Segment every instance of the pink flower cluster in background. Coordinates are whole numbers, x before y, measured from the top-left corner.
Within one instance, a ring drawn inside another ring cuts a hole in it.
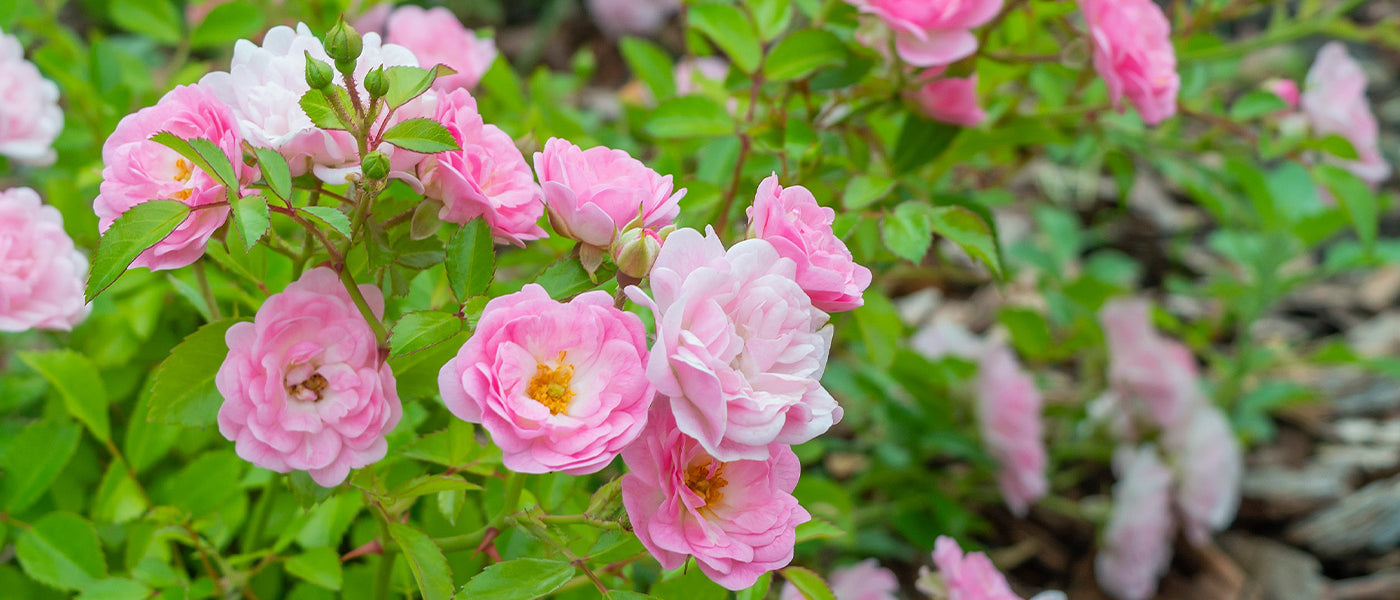
[[[480,39],[463,25],[448,9],[441,7],[425,9],[410,4],[396,8],[388,17],[385,42],[405,47],[415,55],[420,67],[429,68],[441,64],[456,70],[456,74],[438,78],[433,84],[433,88],[445,92],[455,89],[470,89],[476,86],[498,55],[494,40]]]
[[[0,189],[0,332],[18,332],[32,329],[69,330],[86,318],[90,311],[84,300],[84,285],[88,263],[86,257],[76,249],[73,242],[64,229],[62,215],[55,207],[44,205],[38,193],[29,188]]]
[[[43,77],[36,66],[24,58],[23,48],[18,39],[0,30],[0,84],[0,138],[0,154],[21,163],[36,166],[46,166],[55,162],[56,154],[51,146],[63,128],[64,118],[59,103],[59,89],[54,83]]]
[[[1050,487],[1046,477],[1047,458],[1043,440],[1043,400],[1030,375],[1023,370],[1009,347],[998,345],[988,349],[982,356],[977,379],[977,416],[983,442],[999,466],[998,483],[1006,503],[1015,515],[1024,516],[1032,503],[1045,495]]]
[[[625,35],[635,35],[644,36],[652,34],[661,29],[666,23],[681,8],[681,0],[587,0],[588,13],[603,32],[612,37],[621,37]]]
[[[896,50],[901,59],[915,67],[931,67],[948,65],[973,54],[978,48],[978,39],[970,30],[986,24],[1000,12],[1003,6],[1002,0],[846,0],[864,13],[875,15],[893,32]]]
[[[1107,85],[1111,99],[1122,111],[1122,101],[1126,97],[1136,108],[1145,123],[1155,125],[1176,114],[1180,78],[1176,71],[1176,58],[1170,35],[1170,24],[1162,10],[1153,0],[1079,0],[1094,50],[1093,57],[1095,69]]]
[[[1374,187],[1389,178],[1393,169],[1382,156],[1379,147],[1379,126],[1366,95],[1367,79],[1361,67],[1348,53],[1342,42],[1331,42],[1322,47],[1305,79],[1305,88],[1298,103],[1317,137],[1340,135],[1351,143],[1357,154],[1356,160],[1331,159]]]

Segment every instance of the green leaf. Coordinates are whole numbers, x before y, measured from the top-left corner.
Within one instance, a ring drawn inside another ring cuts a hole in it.
[[[461,302],[472,296],[484,294],[493,280],[495,269],[495,259],[494,246],[489,225],[482,219],[473,219],[454,233],[446,249],[445,263],[448,279],[454,294]]]
[[[95,438],[103,442],[111,441],[107,393],[98,369],[87,357],[68,350],[55,350],[42,353],[22,352],[18,355],[22,361],[44,377],[59,393],[69,413],[85,425]]]
[[[1352,222],[1363,247],[1369,254],[1375,246],[1379,223],[1379,203],[1375,194],[1366,183],[1344,168],[1326,164],[1316,166],[1313,172],[1316,179],[1331,192]]]
[[[408,564],[424,600],[447,600],[453,596],[453,588],[452,575],[448,564],[439,547],[425,534],[407,525],[399,523],[389,523],[389,534],[399,546]]]
[[[172,200],[154,200],[138,204],[120,216],[102,236],[93,253],[90,273],[85,295],[86,300],[90,302],[119,278],[140,253],[161,241],[183,222],[190,212],[190,207],[180,202]]]
[[[735,134],[735,124],[733,118],[726,109],[710,98],[694,95],[668,99],[660,104],[651,114],[644,126],[645,131],[652,136],[665,139],[728,136]]]
[[[269,199],[262,194],[254,194],[235,199],[232,204],[233,208],[232,212],[234,224],[243,237],[245,253],[250,252],[267,231],[271,224],[268,205]]]
[[[1003,308],[997,318],[1008,330],[1017,352],[1032,359],[1042,359],[1052,355],[1056,347],[1046,320],[1042,315],[1032,310],[1017,308]]]
[[[219,47],[231,44],[240,39],[252,38],[264,28],[265,20],[262,10],[258,5],[248,0],[237,0],[214,7],[194,31],[191,36],[191,45],[196,48]]]
[[[771,585],[772,573],[768,572],[763,574],[751,587],[737,592],[736,600],[762,600],[766,597]]]
[[[883,294],[876,290],[867,290],[864,295],[865,304],[853,311],[865,349],[871,363],[883,369],[892,364],[904,332],[902,322],[895,307]]]
[[[639,38],[627,37],[621,40],[619,47],[630,69],[650,90],[654,98],[659,101],[672,97],[676,92],[675,85],[674,64],[668,54],[654,43]]]
[[[1231,106],[1230,113],[1230,119],[1238,121],[1245,121],[1273,114],[1280,111],[1288,109],[1288,104],[1274,93],[1266,91],[1254,91],[1244,95]]]
[[[762,41],[771,41],[779,36],[786,30],[792,19],[791,0],[745,0],[753,17]]]
[[[1357,160],[1359,155],[1355,147],[1350,140],[1343,136],[1336,134],[1332,134],[1320,139],[1312,139],[1306,140],[1301,144],[1303,148],[1321,151],[1343,160]]]
[[[90,523],[79,516],[68,512],[54,512],[46,515],[20,534],[16,542],[16,555],[25,573],[35,580],[60,590],[79,590],[106,576],[108,572],[96,532]]]
[[[246,463],[230,450],[206,452],[185,466],[173,475],[161,481],[151,494],[158,503],[177,507],[186,510],[196,517],[218,510],[232,497],[240,492],[237,482],[242,478]]]
[[[227,330],[237,323],[239,319],[226,319],[205,324],[172,349],[170,354],[154,371],[152,388],[148,403],[150,407],[148,420],[194,427],[205,427],[215,423],[218,409],[223,400],[215,384],[215,377],[228,352],[225,337]]]
[[[348,216],[335,207],[323,206],[309,206],[296,209],[315,223],[328,227],[347,239],[352,236],[352,225]]]
[[[173,45],[181,40],[182,32],[180,15],[170,0],[113,0],[110,6],[110,16],[117,25],[128,31],[145,35],[159,42]]]
[[[40,498],[63,469],[76,450],[82,430],[75,424],[50,421],[39,421],[24,428],[9,443],[0,462],[6,472],[0,480],[0,498],[4,498],[4,509],[10,513],[21,513]]]
[[[705,3],[689,7],[688,16],[690,26],[702,32],[729,56],[731,62],[746,73],[755,73],[762,56],[762,50],[754,25],[740,9],[731,4]]]
[[[895,184],[895,180],[885,177],[874,175],[858,175],[849,180],[845,188],[842,198],[842,206],[848,210],[860,210],[878,201],[888,194]]]
[[[999,277],[1002,271],[998,246],[994,235],[987,222],[967,208],[960,206],[943,206],[934,208],[930,213],[932,226],[934,231],[957,244],[970,255],[986,264]]]
[[[310,90],[300,98],[299,105],[314,125],[322,129],[339,130],[349,130],[348,125],[344,123],[324,92],[317,90]],[[339,88],[331,88],[335,91],[345,92]]]
[[[933,224],[929,212],[931,207],[918,201],[908,201],[897,206],[895,210],[884,217],[881,228],[881,234],[887,248],[898,256],[915,263],[921,263],[933,240]]]
[[[808,600],[836,600],[835,596],[820,576],[810,570],[800,567],[788,567],[781,570],[780,574],[797,588],[800,593]]]
[[[404,314],[395,325],[390,336],[391,357],[404,356],[430,347],[447,340],[461,330],[462,320],[453,314],[437,311],[419,311]]]
[[[77,596],[77,600],[143,600],[150,597],[151,593],[149,587],[141,582],[124,578],[107,578],[95,582],[83,588],[82,592]]]
[[[557,300],[563,300],[593,289],[596,285],[578,260],[571,258],[565,258],[545,269],[533,282],[543,286],[551,297]]]
[[[273,194],[286,201],[292,201],[292,184],[289,166],[285,158],[277,151],[267,148],[254,148],[258,163],[263,177]]]
[[[398,147],[411,151],[430,154],[461,149],[449,130],[440,123],[428,118],[415,118],[403,121],[395,125],[385,132],[382,140]]]
[[[292,557],[286,561],[285,568],[289,573],[316,585],[330,590],[338,591],[342,588],[343,574],[339,556],[335,550],[329,547],[317,547]]]
[[[519,558],[489,566],[465,585],[459,597],[474,600],[534,600],[550,593],[567,583],[574,575],[576,568],[569,562],[536,558]]]
[[[450,467],[460,467],[473,455],[478,447],[473,436],[473,426],[457,419],[453,419],[446,430],[429,434],[402,448],[399,452],[405,456]]]
[[[389,88],[384,99],[389,108],[396,108],[421,95],[429,89],[437,78],[455,74],[456,71],[445,65],[439,64],[431,69],[407,66],[386,67],[384,73],[389,83]]]
[[[325,488],[316,483],[306,471],[295,470],[288,474],[287,479],[295,498],[304,509],[317,505],[335,493],[335,488]]]
[[[142,494],[139,484],[131,478],[121,461],[115,460],[109,464],[97,491],[92,512],[93,519],[101,523],[121,524],[132,520],[143,514],[149,506]]]
[[[848,53],[845,45],[835,34],[819,29],[804,29],[795,32],[782,40],[772,49],[764,67],[765,76],[772,81],[785,81],[803,79],[823,67],[842,65],[848,60]]]
[[[829,522],[818,518],[814,518],[800,525],[796,529],[796,542],[800,543],[806,541],[818,539],[831,539],[845,536],[846,532],[840,528]]]
[[[905,174],[925,165],[942,155],[964,129],[962,127],[936,122],[911,114],[906,119],[898,137],[891,166],[896,174]]]

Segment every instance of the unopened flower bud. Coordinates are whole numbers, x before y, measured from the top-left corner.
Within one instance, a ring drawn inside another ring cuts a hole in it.
[[[384,153],[377,151],[366,154],[362,161],[361,166],[363,175],[368,179],[374,180],[383,179],[388,175],[390,168],[390,163],[388,157]]]
[[[620,234],[613,244],[613,256],[619,270],[628,276],[640,279],[648,275],[660,251],[662,244],[662,239],[656,232],[641,228],[627,229]]]
[[[614,479],[597,490],[592,496],[585,514],[590,518],[602,520],[612,519],[622,509],[621,494],[621,477]]]
[[[389,89],[389,82],[387,77],[384,72],[384,68],[381,66],[370,71],[365,75],[364,84],[365,89],[371,98],[379,98],[385,96]]]
[[[340,69],[342,64],[349,63],[351,72],[362,51],[362,42],[361,35],[351,26],[341,20],[325,34],[324,48],[329,57],[336,61],[338,69],[345,73],[346,69]]]
[[[311,89],[322,90],[333,84],[334,73],[329,65],[311,56],[309,52],[304,52],[306,60],[305,75],[306,81]]]

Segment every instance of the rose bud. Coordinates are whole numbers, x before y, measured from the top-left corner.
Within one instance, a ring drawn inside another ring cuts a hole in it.
[[[306,62],[305,78],[308,85],[311,89],[323,90],[329,87],[333,84],[334,73],[329,65],[321,61],[314,58],[309,51],[304,51]]]

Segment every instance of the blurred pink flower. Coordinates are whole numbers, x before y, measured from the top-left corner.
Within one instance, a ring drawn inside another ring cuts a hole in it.
[[[957,542],[948,536],[939,536],[935,542],[933,558],[942,586],[941,590],[947,600],[1021,600],[1011,589],[1005,578],[996,568],[987,556],[981,552],[972,552],[965,555]]]
[[[976,127],[986,120],[988,114],[978,105],[977,84],[977,77],[974,73],[971,77],[963,78],[933,76],[923,79],[918,88],[909,93],[923,114],[934,120],[964,127]]]
[[[59,104],[60,94],[56,84],[43,77],[35,65],[24,58],[22,45],[15,37],[0,31],[0,154],[27,165],[44,166],[52,164],[56,158],[52,145],[63,127],[64,116]]]
[[[386,30],[388,21],[395,8],[393,0],[387,0],[373,4],[368,10],[363,10],[362,0],[352,0],[350,7],[346,10],[346,14],[358,14],[353,21],[354,28],[362,34],[372,32],[383,34]],[[372,3],[377,0],[364,0]]]
[[[473,97],[465,90],[457,89],[439,98],[434,118],[448,129],[462,149],[429,155],[419,166],[419,175],[427,196],[444,202],[438,215],[443,221],[465,223],[477,217],[485,219],[497,241],[523,246],[524,241],[543,238],[547,235],[537,222],[544,212],[543,195],[531,172],[530,167],[510,136],[494,125],[484,123]]]
[[[657,333],[646,373],[660,394],[667,397],[680,431],[695,438],[707,453],[721,460],[768,459],[773,444],[797,444],[815,438],[841,419],[842,409],[820,383],[833,333],[826,314],[812,307],[810,299],[794,279],[797,270],[792,260],[782,258],[770,242],[759,239],[744,240],[727,250],[712,229],[704,236],[691,228],[670,233],[650,273],[654,302],[635,287],[627,288],[629,297],[653,309]]]
[[[829,587],[836,600],[898,600],[899,583],[894,573],[880,566],[877,560],[872,558],[844,567],[833,569],[828,578]],[[780,600],[806,600],[806,596],[790,583],[786,583],[782,588]]]
[[[982,440],[999,465],[998,483],[1005,501],[1014,514],[1024,517],[1030,505],[1048,492],[1046,473],[1047,457],[1043,441],[1042,420],[1042,398],[1030,375],[1024,372],[1009,348],[1000,344],[991,348],[982,356],[977,382],[977,414]]]
[[[103,180],[93,206],[102,232],[107,231],[119,216],[139,204],[155,199],[177,200],[193,207],[224,203],[224,206],[194,211],[167,237],[138,256],[131,266],[162,270],[176,269],[193,263],[204,255],[209,238],[226,222],[228,211],[225,186],[166,146],[149,139],[157,133],[169,132],[183,139],[203,138],[211,141],[222,150],[231,163],[241,183],[249,183],[257,177],[257,169],[243,165],[240,137],[235,119],[227,106],[202,86],[179,86],[166,94],[155,106],[144,108],[123,118],[103,146]]]
[[[597,291],[581,294],[566,304],[554,300],[538,284],[528,284],[522,291],[492,299],[486,306],[473,335],[439,373],[439,386],[445,404],[459,419],[482,424],[502,451],[505,467],[521,473],[561,472],[576,475],[598,472],[642,432],[655,391],[645,377],[646,335],[640,317],[615,308],[609,293]]]
[[[1297,82],[1291,79],[1275,78],[1264,82],[1263,87],[1265,90],[1275,95],[1285,102],[1289,111],[1298,108],[1300,101],[1300,90]]]
[[[1155,125],[1175,114],[1180,80],[1176,70],[1176,59],[1170,36],[1170,24],[1165,15],[1153,0],[1079,0],[1094,47],[1094,65],[1100,77],[1104,79],[1113,102],[1122,111],[1122,100],[1125,95],[1136,107],[1144,122]]]
[[[711,56],[699,57],[686,56],[677,63],[674,70],[674,77],[677,96],[686,96],[700,91],[700,79],[718,82],[723,82],[729,74],[730,64],[721,58]]]
[[[452,12],[442,6],[428,9],[406,4],[394,10],[388,19],[386,39],[388,43],[401,45],[414,53],[420,66],[430,68],[438,64],[443,64],[455,70],[457,74],[437,79],[432,88],[444,91],[460,88],[467,89],[475,87],[498,55],[493,39],[478,39],[473,31],[466,29]]]
[[[1120,299],[1108,302],[1100,311],[1099,317],[1106,336],[1109,356],[1109,384],[1121,404],[1134,416],[1141,407],[1156,426],[1168,429],[1184,421],[1199,404],[1205,401],[1200,385],[1198,368],[1195,358],[1187,347],[1158,333],[1151,323],[1150,306],[1144,299]]]
[[[662,404],[654,406],[642,435],[621,453],[629,472],[621,479],[623,502],[637,537],[665,570],[679,568],[693,555],[701,571],[717,584],[734,591],[750,587],[764,573],[787,566],[793,557],[796,527],[811,517],[792,495],[800,475],[800,463],[788,445],[772,443],[765,459],[722,461],[705,452],[701,445],[680,431],[670,411]]]
[[[1172,461],[1176,474],[1175,501],[1181,515],[1183,530],[1188,540],[1199,547],[1207,544],[1212,533],[1222,530],[1232,521],[1239,506],[1240,494],[1239,488],[1243,464],[1240,446],[1225,416],[1217,407],[1202,402],[1182,425],[1166,432],[1163,444]]]
[[[1367,78],[1359,64],[1349,55],[1344,44],[1340,42],[1330,42],[1321,49],[1307,76],[1301,103],[1303,113],[1307,116],[1316,136],[1340,135],[1350,141],[1359,156],[1356,160],[1332,159],[1337,163],[1368,183],[1375,185],[1389,178],[1393,170],[1381,154],[1379,147],[1379,127],[1366,96]]]
[[[588,12],[594,21],[604,33],[612,37],[621,37],[625,35],[635,35],[644,36],[657,32],[680,8],[681,0],[587,0]]]
[[[566,140],[551,137],[541,151],[534,154],[534,166],[543,191],[550,222],[558,234],[605,251],[625,226],[639,219],[641,227],[657,230],[672,224],[680,212],[679,201],[685,196],[686,190],[674,191],[672,177],[660,175],[624,151],[599,146],[584,150]]]
[[[307,471],[318,484],[328,488],[342,483],[350,471],[381,460],[387,452],[385,437],[398,423],[402,411],[392,371],[377,347],[375,335],[333,270],[323,267],[310,270],[280,293],[270,296],[258,311],[253,322],[238,322],[225,333],[229,351],[215,378],[216,385],[224,400],[218,414],[219,432],[235,443],[238,456],[258,466],[281,473],[297,470]],[[360,289],[374,316],[382,318],[384,307],[383,295],[374,285],[360,285]]]
[[[759,187],[753,203],[746,211],[749,221],[748,236],[769,241],[781,257],[793,260],[797,267],[796,280],[811,299],[813,306],[822,311],[837,312],[852,310],[863,305],[862,294],[872,281],[870,269],[856,263],[847,247],[834,233],[832,227],[835,216],[833,209],[820,206],[810,191],[802,186],[782,187],[775,173],[764,180]]]
[[[64,229],[62,215],[56,208],[44,205],[36,192],[28,187],[0,190],[0,331],[17,332],[33,329],[70,330],[88,316],[90,309],[84,302],[84,286],[88,264],[86,257],[76,249],[74,243]]]
[[[904,61],[919,68],[947,65],[973,54],[978,46],[978,39],[970,30],[985,24],[994,18],[1002,8],[1003,0],[846,0],[862,12],[878,16],[895,34],[896,51]]]
[[[1139,448],[1124,446],[1116,450],[1113,459],[1114,472],[1118,479],[1113,488],[1113,505],[1109,520],[1101,535],[1100,549],[1095,559],[1095,572],[1101,588],[1119,600],[1148,600],[1155,592],[1158,581],[1171,563],[1174,530],[1170,502],[1172,472],[1161,462],[1154,447],[1146,445]]]

